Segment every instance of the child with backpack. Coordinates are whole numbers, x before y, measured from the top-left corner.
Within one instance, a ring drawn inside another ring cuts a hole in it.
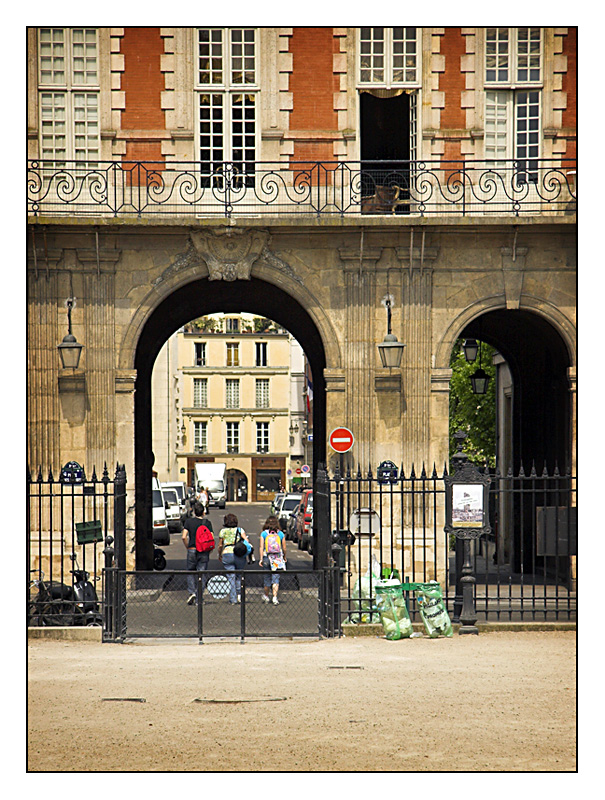
[[[267,518],[260,539],[259,566],[271,574],[264,577],[264,591],[263,602],[271,602],[276,605],[279,603],[277,597],[279,585],[279,570],[286,570],[286,541],[284,533],[279,529],[279,522],[276,516],[272,515]],[[272,590],[272,599],[269,590],[270,586]]]

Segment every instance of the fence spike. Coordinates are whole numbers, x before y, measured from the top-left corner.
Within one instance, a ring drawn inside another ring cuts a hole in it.
[[[448,476],[449,473],[448,472],[447,462],[445,460],[444,462],[444,466],[443,477]]]
[[[48,481],[49,483],[53,483],[54,481],[52,470],[50,467],[49,472]]]
[[[85,467],[82,467],[82,480],[85,481],[87,480],[86,475]]]
[[[371,480],[373,476],[371,465],[370,461],[368,464],[368,471],[367,476],[369,480]]]
[[[403,462],[402,460],[400,467],[399,477],[401,481],[405,480],[405,476],[403,464]]]
[[[91,481],[95,482],[99,481],[98,480],[96,472],[96,465],[93,465],[93,470],[91,478]]]
[[[558,466],[558,461],[555,461],[555,466],[553,474],[553,477],[560,477],[560,474]]]
[[[362,475],[361,473],[360,462],[358,462],[357,477],[358,480],[361,479]]]
[[[412,464],[410,476],[411,479],[415,479],[416,478],[415,467],[413,462]]]
[[[521,463],[518,475],[518,477],[526,477],[526,472],[525,474],[523,463]]]
[[[530,477],[537,477],[537,474],[535,466],[535,460],[532,460],[532,467],[530,473]]]
[[[546,461],[544,461],[542,474],[541,477],[543,478],[547,478],[549,475],[547,468]]]
[[[426,479],[427,476],[425,468],[425,464],[423,461],[421,475],[421,479]]]
[[[37,480],[38,483],[41,483],[43,480],[41,469],[41,466],[39,466]]]

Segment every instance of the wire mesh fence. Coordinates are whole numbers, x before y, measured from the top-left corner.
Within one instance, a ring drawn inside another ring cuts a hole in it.
[[[108,637],[117,639],[151,637],[155,638],[186,637],[198,638],[295,637],[320,637],[325,631],[325,577],[322,571],[289,571],[279,574],[277,590],[274,595],[271,573],[262,570],[189,572],[185,571],[131,572],[108,570],[118,590],[118,608],[123,608],[123,616],[111,631],[106,625]]]

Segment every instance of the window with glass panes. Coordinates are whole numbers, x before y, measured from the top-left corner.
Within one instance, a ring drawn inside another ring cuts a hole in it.
[[[196,421],[194,424],[194,448],[196,452],[207,452],[208,447],[207,434],[207,422],[203,421]]]
[[[207,378],[194,378],[194,389],[193,406],[199,408],[206,408],[208,404],[207,391]]]
[[[240,384],[239,379],[226,379],[225,386],[225,408],[239,408],[240,404]]]
[[[240,329],[240,322],[239,318],[225,318],[225,329],[227,333],[238,333]]]
[[[257,342],[255,345],[255,362],[256,366],[267,366],[267,342]]]
[[[206,343],[198,343],[200,342],[194,344],[194,362],[195,366],[206,366]]]
[[[38,78],[40,121],[40,155],[42,159],[60,162],[70,161],[95,162],[99,160],[100,146],[99,108],[98,40],[97,28],[38,28]]]
[[[495,167],[502,166],[503,159],[516,159],[517,180],[533,182],[537,180],[538,159],[540,155],[541,131],[542,49],[542,30],[538,27],[508,28],[485,28],[485,157],[496,161]]]
[[[389,88],[402,85],[419,85],[420,77],[420,47],[419,29],[415,27],[361,27],[359,33],[359,83]]]
[[[199,108],[198,129],[199,158],[207,185],[223,187],[222,176],[223,162],[233,162],[235,171],[235,182],[253,185],[256,154],[258,93],[257,34],[255,28],[199,28],[197,32],[197,54],[196,87]]]
[[[227,343],[226,364],[229,367],[239,366],[239,345],[236,343]]]
[[[256,379],[256,408],[269,408],[269,379]]]
[[[256,422],[256,438],[257,452],[261,453],[265,453],[269,452],[269,422]]]
[[[227,453],[235,453],[239,452],[239,422],[226,422],[226,437]]]

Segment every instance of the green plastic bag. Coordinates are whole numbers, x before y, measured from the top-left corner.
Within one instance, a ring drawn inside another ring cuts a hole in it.
[[[353,601],[351,606],[352,610],[346,622],[355,624],[362,623],[370,623],[375,621],[379,617],[374,606],[373,607],[372,598],[376,586],[380,579],[380,566],[374,554],[370,565],[369,565],[365,575],[356,580],[352,593],[352,597]]]
[[[444,603],[440,584],[436,581],[429,581],[431,582],[419,585],[416,591],[416,598],[421,617],[427,633],[430,638],[436,638],[440,636],[445,636],[449,637],[453,636],[453,630],[449,616]]]
[[[376,607],[379,612],[386,638],[390,640],[396,640],[409,637],[413,629],[403,594],[401,582],[394,578],[378,581],[375,586],[376,594]]]

